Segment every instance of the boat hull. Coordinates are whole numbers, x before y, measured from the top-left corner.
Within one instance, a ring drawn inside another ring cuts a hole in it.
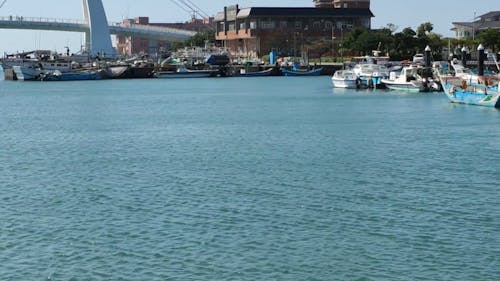
[[[332,78],[332,82],[334,87],[337,88],[343,88],[354,89],[358,88],[357,81],[357,79],[348,79],[336,78]]]
[[[217,75],[217,71],[211,71],[213,70],[206,71],[198,70],[200,71],[194,70],[192,71],[172,72],[171,71],[163,72],[157,72],[156,75],[157,78],[205,78],[212,77]]]
[[[117,76],[113,77],[115,79],[126,79],[145,78],[153,78],[154,76],[154,72],[155,68],[153,66],[149,67],[138,67],[132,66],[125,70],[124,72]]]
[[[319,69],[315,69],[308,71],[298,71],[283,69],[281,70],[283,76],[320,76],[323,70],[323,68],[317,68]]]
[[[78,71],[61,73],[59,72],[55,72],[43,75],[40,80],[45,81],[73,81],[96,80],[100,80],[109,78],[109,77],[104,70],[87,70],[83,71]]]
[[[390,80],[382,79],[381,81],[388,89],[400,91],[409,92],[420,92],[424,91],[424,89],[423,85],[409,82],[405,83],[398,83]]]
[[[240,72],[238,76],[245,77],[259,77],[272,76],[275,71],[275,70],[271,68],[266,70],[253,72]]]
[[[42,72],[38,69],[33,68],[29,67],[19,66],[13,66],[12,69],[14,73],[17,80],[30,81],[35,81],[40,79]]]
[[[487,88],[484,92],[480,91],[475,91],[466,89],[462,89],[457,87],[450,83],[443,83],[443,89],[446,95],[450,100],[453,104],[454,103],[483,106],[490,107],[495,107],[500,108],[500,92],[498,87],[493,87]]]

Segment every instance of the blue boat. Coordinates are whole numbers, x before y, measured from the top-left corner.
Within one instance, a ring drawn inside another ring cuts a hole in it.
[[[446,78],[441,76],[441,82],[445,93],[452,103],[457,103],[490,107],[495,107],[500,108],[500,90],[498,82],[495,83],[493,79],[484,79],[489,82],[481,84],[473,83],[469,83],[465,80],[457,79],[453,77]]]
[[[320,76],[323,70],[323,68],[316,68],[318,69],[308,70],[310,71],[298,70],[294,70],[282,69],[282,75],[285,76]]]

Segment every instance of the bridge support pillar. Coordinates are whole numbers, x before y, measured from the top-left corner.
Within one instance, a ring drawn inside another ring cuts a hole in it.
[[[86,32],[86,46],[89,52],[93,56],[100,56],[113,57],[117,56],[117,51],[113,48],[108,24],[104,8],[101,0],[82,0],[83,4],[84,18],[89,27],[90,32]]]

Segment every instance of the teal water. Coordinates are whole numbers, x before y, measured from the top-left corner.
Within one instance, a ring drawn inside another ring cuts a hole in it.
[[[500,123],[500,109],[450,104],[443,94],[412,94],[332,89],[329,77],[306,78],[276,77],[179,80],[175,79],[38,83],[0,81],[0,280],[500,280]]]

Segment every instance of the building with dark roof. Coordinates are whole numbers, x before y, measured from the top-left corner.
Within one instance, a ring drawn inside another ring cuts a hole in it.
[[[275,49],[285,55],[296,56],[302,53],[304,44],[322,40],[326,40],[333,43],[334,39],[341,43],[344,35],[357,28],[371,28],[371,19],[373,15],[368,6],[356,5],[360,8],[336,8],[326,5],[326,2],[333,4],[339,1],[316,1],[316,7],[305,8],[287,7],[259,7],[241,8],[237,5],[225,7],[223,12],[218,13],[215,18],[216,28],[216,39],[234,55],[245,57],[254,56],[259,57]],[[340,1],[341,2],[362,2],[369,5],[369,1]]]
[[[452,23],[454,27],[451,30],[455,32],[457,40],[458,39],[473,38],[482,31],[489,29],[500,29],[500,11],[494,11],[486,13],[480,16],[472,22],[454,22]]]

